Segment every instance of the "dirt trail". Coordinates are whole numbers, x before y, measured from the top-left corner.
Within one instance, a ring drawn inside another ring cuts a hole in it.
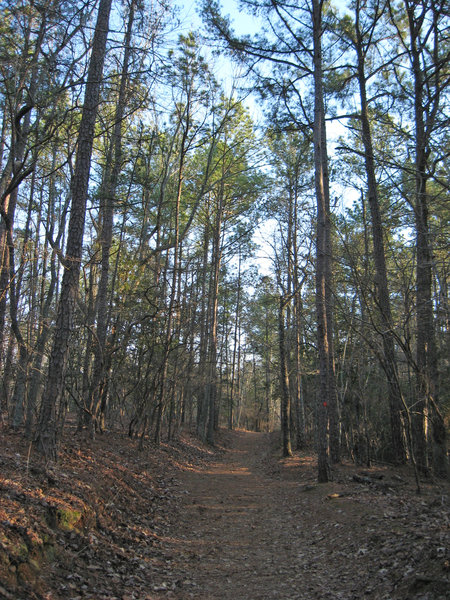
[[[388,510],[398,504],[397,499],[375,491],[346,488],[348,484],[336,482],[322,486],[314,485],[315,471],[306,463],[301,470],[303,481],[299,480],[299,460],[276,461],[271,452],[270,437],[265,433],[234,432],[227,437],[229,446],[222,459],[200,470],[184,470],[179,477],[184,496],[173,542],[177,557],[177,585],[168,596],[179,599],[194,598],[198,600],[309,600],[419,598],[426,600],[446,598],[441,582],[431,590],[430,585],[414,590],[411,586],[411,574],[417,570],[416,563],[424,557],[424,546],[419,543],[414,554],[414,513],[396,514],[395,531],[391,531]],[[329,498],[333,492],[343,494],[338,498]]]
[[[137,442],[114,432],[87,443],[69,435],[66,440],[60,463],[49,472],[38,462],[29,465],[29,448],[21,437],[10,433],[0,459],[0,598],[11,600],[335,600],[447,600],[450,587],[450,516],[448,508],[449,482],[428,482],[418,497],[410,468],[373,467],[364,474],[353,464],[336,465],[331,483],[317,485],[315,457],[307,453],[281,460],[276,434],[220,431],[216,450],[209,448],[187,433],[172,443],[137,451]]]
[[[237,432],[233,438],[234,445],[228,452],[225,460],[211,465],[209,469],[201,472],[185,471],[182,480],[187,493],[180,537],[184,540],[186,551],[186,570],[194,575],[192,597],[209,599],[248,598],[278,598],[291,596],[282,593],[287,581],[293,559],[298,550],[286,541],[285,528],[297,527],[287,500],[286,491],[281,483],[264,475],[260,462],[267,451],[267,437],[263,434]]]

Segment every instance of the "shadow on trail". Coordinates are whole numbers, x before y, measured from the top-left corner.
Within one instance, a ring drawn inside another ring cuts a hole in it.
[[[315,458],[305,455],[284,459],[280,458],[274,434],[239,431],[221,431],[218,437],[219,453],[202,468],[181,471],[179,475],[184,494],[180,515],[172,540],[179,570],[179,584],[168,597],[184,600],[191,598],[203,600],[359,600],[363,597],[372,600],[423,600],[422,596],[411,594],[407,568],[411,569],[412,554],[410,541],[414,528],[404,510],[401,496],[385,496],[377,490],[357,490],[342,466],[341,481],[315,485]],[[392,526],[401,522],[403,530],[391,530],[385,516],[392,513],[397,517]],[[426,600],[440,600],[446,597],[438,594],[429,596]]]

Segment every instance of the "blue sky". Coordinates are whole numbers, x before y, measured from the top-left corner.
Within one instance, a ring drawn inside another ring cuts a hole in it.
[[[238,2],[235,0],[219,0],[222,7],[222,13],[230,17],[233,23],[233,28],[239,33],[250,33],[256,31],[258,26],[258,22],[256,18],[238,10]],[[194,27],[194,30],[200,27],[202,23],[198,13],[198,7],[199,3],[195,0],[175,0],[175,4],[182,9],[183,20],[187,29]]]
[[[231,18],[233,29],[239,34],[254,33],[259,29],[258,19],[238,10],[238,0],[219,0],[222,7],[222,13]],[[276,223],[270,222],[259,228],[254,240],[260,245],[258,261],[262,273],[267,274],[270,270],[272,253],[271,242]],[[203,24],[199,14],[199,2],[195,0],[173,0],[181,10],[182,26],[185,32],[190,30],[202,32]],[[238,74],[237,68],[231,64],[227,57],[219,59],[215,58],[212,64],[214,68],[216,77],[221,81],[226,91],[230,91],[233,74]],[[333,186],[333,197],[339,197],[343,204],[351,204],[355,198],[353,191],[348,190],[343,186]],[[333,156],[333,139],[344,132],[343,126],[335,122],[328,124],[329,155]],[[251,113],[254,121],[262,123],[262,113],[259,107],[259,103],[255,98],[250,96],[245,102]],[[345,3],[344,0],[337,0],[336,4],[341,5],[341,10]]]

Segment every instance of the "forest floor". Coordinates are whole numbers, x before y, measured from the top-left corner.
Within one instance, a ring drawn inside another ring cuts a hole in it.
[[[281,459],[275,434],[220,431],[217,447],[213,449],[184,434],[177,442],[138,450],[138,442],[110,432],[90,441],[66,435],[57,467],[50,469],[41,464],[21,435],[3,430],[0,458],[0,598],[24,600],[191,600],[265,600],[364,599],[445,600],[450,594],[449,516],[449,486],[442,482],[426,482],[420,495],[416,495],[414,479],[409,469],[378,466],[363,470],[349,463],[334,468],[332,483],[316,484],[316,461],[309,453],[298,453],[291,458]]]

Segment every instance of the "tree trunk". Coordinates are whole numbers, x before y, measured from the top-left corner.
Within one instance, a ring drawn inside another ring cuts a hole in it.
[[[391,434],[392,450],[392,459],[397,463],[404,463],[406,459],[402,413],[403,404],[402,393],[400,389],[395,351],[389,292],[387,276],[382,224],[375,171],[374,157],[371,130],[369,121],[363,46],[364,42],[359,25],[359,3],[357,3],[356,16],[356,47],[358,62],[358,77],[361,106],[361,123],[368,191],[368,201],[370,207],[376,276],[376,297],[381,323],[381,333],[383,344],[384,359],[382,365],[387,377],[389,396]]]
[[[425,19],[426,7],[412,2],[405,0],[410,36],[410,59],[413,73],[414,89],[415,153],[415,187],[416,261],[416,364],[417,372],[415,414],[413,420],[414,428],[413,435],[417,465],[422,473],[428,473],[428,429],[430,412],[433,435],[433,460],[435,473],[444,477],[448,475],[448,465],[445,427],[438,405],[439,390],[433,302],[432,276],[433,254],[428,220],[429,202],[427,190],[428,170],[428,157],[431,153],[430,140],[434,127],[440,100],[442,82],[440,71],[444,65],[438,64],[440,35],[438,31],[439,7],[432,2]],[[422,66],[426,37],[432,48],[430,54],[435,62],[424,72]]]
[[[27,399],[26,434],[28,438],[32,437],[35,413],[38,399],[42,389],[42,365],[48,339],[50,335],[49,316],[54,298],[57,293],[58,273],[56,249],[52,249],[50,253],[50,282],[44,276],[41,285],[39,304],[39,312],[38,333],[34,349],[34,357],[32,366]],[[53,176],[50,182],[46,223],[45,228],[50,239],[54,239],[55,219],[55,203],[57,191]],[[62,209],[58,232],[55,241],[55,247],[59,247],[65,229],[68,206],[66,202]],[[43,274],[47,272],[47,250],[42,270]],[[52,167],[52,172],[56,164],[56,148],[54,148]]]
[[[241,253],[239,249],[238,264],[238,273],[236,307],[236,315],[234,324],[233,341],[232,363],[231,374],[230,397],[228,428],[232,430],[234,426],[234,407],[235,403],[234,400],[235,390],[236,370],[239,369],[239,364],[237,364],[237,351],[239,340],[240,314],[241,310]]]
[[[70,336],[73,325],[73,316],[79,285],[79,276],[81,261],[88,187],[95,125],[97,114],[109,26],[109,18],[112,0],[100,0],[94,36],[79,132],[75,168],[72,180],[72,190],[71,208],[63,276],[59,301],[55,334],[49,364],[48,375],[41,406],[37,436],[37,448],[49,460],[56,460],[58,447],[57,434],[57,410],[63,396],[65,375],[68,357]]]
[[[162,419],[165,399],[168,365],[173,333],[172,329],[173,325],[174,309],[177,293],[178,271],[180,267],[181,258],[180,239],[180,208],[184,171],[184,167],[188,143],[188,135],[190,128],[190,105],[188,96],[185,112],[186,121],[184,127],[181,139],[178,173],[177,190],[174,219],[173,268],[169,301],[167,312],[168,316],[165,334],[161,372],[161,377],[157,409],[157,419],[154,439],[156,444],[160,443]]]
[[[96,301],[97,319],[95,354],[92,379],[90,389],[89,410],[88,414],[89,418],[94,420],[96,428],[102,401],[101,391],[105,386],[106,369],[107,359],[106,354],[107,350],[108,314],[108,291],[110,264],[110,255],[113,233],[114,205],[117,185],[121,167],[122,157],[122,123],[125,110],[131,50],[131,46],[135,9],[135,0],[131,0],[128,19],[127,29],[124,40],[124,53],[113,133],[111,139],[103,185],[100,191],[101,232],[101,272]]]
[[[281,402],[281,418],[282,440],[282,446],[283,456],[287,457],[292,455],[291,440],[291,429],[290,425],[291,419],[291,408],[288,371],[286,354],[285,325],[284,311],[286,300],[280,295],[278,317],[279,342],[280,364]]]
[[[209,334],[207,368],[207,380],[206,385],[209,408],[208,413],[207,440],[210,444],[214,444],[214,426],[216,419],[217,377],[217,337],[218,315],[218,306],[219,284],[223,242],[222,221],[224,206],[224,188],[222,179],[218,195],[213,232],[212,254],[211,261],[211,285],[209,319]]]
[[[333,337],[332,325],[333,317],[332,311],[331,233],[328,166],[323,95],[323,84],[321,38],[322,32],[322,7],[318,0],[312,0],[313,10],[312,16],[313,24],[314,58],[314,128],[313,132],[315,179],[317,210],[316,263],[316,296],[317,334],[319,357],[319,375],[320,383],[317,401],[318,449],[318,482],[327,482],[328,478],[327,421],[329,417],[330,433],[330,453],[333,461],[339,461],[339,443],[337,413],[337,398],[334,374]]]
[[[201,439],[206,440],[207,408],[205,404],[205,399],[204,388],[206,384],[206,377],[205,372],[207,361],[207,346],[209,322],[208,319],[208,297],[207,290],[208,260],[210,241],[209,204],[208,205],[205,220],[203,235],[203,246],[201,270],[201,274],[199,278],[200,286],[201,302],[199,320],[200,320],[199,343],[199,369],[198,376],[199,384],[197,394],[197,434]]]

